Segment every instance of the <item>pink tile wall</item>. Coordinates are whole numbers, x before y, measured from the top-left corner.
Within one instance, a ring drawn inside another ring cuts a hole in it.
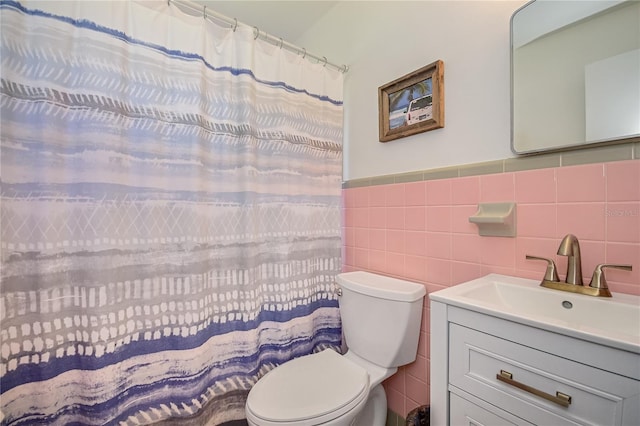
[[[616,162],[400,184],[344,189],[343,267],[345,271],[364,270],[423,283],[428,293],[494,272],[540,280],[546,267],[543,262],[525,260],[525,254],[555,258],[561,277],[566,271],[566,258],[555,255],[561,238],[568,233],[574,233],[580,240],[586,283],[597,263],[624,263],[633,265],[633,272],[607,269],[607,280],[612,291],[640,295],[640,160]],[[384,383],[390,409],[404,417],[416,406],[429,403],[429,308],[425,299],[417,359],[413,364],[400,368],[399,372]],[[517,238],[479,237],[476,226],[468,222],[468,217],[475,213],[478,202],[497,202],[517,201]]]

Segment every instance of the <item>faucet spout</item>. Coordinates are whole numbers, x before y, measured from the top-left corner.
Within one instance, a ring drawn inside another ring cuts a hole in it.
[[[557,254],[560,255],[567,256],[568,260],[567,273],[565,281],[567,284],[583,285],[580,248],[578,240],[576,236],[572,234],[567,234],[563,239],[558,249]]]

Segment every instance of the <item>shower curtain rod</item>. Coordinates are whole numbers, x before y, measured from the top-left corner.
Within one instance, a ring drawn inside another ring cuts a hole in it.
[[[349,68],[347,65],[338,65],[332,62],[328,62],[326,56],[320,56],[307,52],[305,48],[302,48],[285,41],[280,37],[276,37],[260,30],[258,27],[239,22],[236,18],[231,18],[219,13],[204,6],[192,2],[188,0],[167,0],[167,4],[175,3],[180,6],[183,6],[193,11],[201,13],[206,20],[216,20],[228,25],[235,31],[238,26],[253,27],[255,38],[259,38],[281,48],[284,48],[297,54],[302,54],[304,58],[311,58],[324,65],[331,67],[343,73],[347,72]]]

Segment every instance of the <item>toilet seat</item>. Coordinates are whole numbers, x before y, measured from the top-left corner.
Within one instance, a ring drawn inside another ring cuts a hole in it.
[[[326,350],[320,353],[304,356],[287,362],[272,370],[259,380],[251,390],[247,399],[246,410],[249,420],[262,424],[277,424],[318,425],[339,417],[352,410],[367,399],[369,392],[369,376],[366,370],[332,350]]]

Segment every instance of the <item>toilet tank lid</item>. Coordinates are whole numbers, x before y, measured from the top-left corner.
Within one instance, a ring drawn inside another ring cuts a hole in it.
[[[426,292],[424,285],[417,283],[385,276],[363,271],[352,271],[354,272],[341,273],[337,275],[337,280],[339,285],[349,290],[374,297],[391,300],[409,302],[417,301],[425,296]]]

